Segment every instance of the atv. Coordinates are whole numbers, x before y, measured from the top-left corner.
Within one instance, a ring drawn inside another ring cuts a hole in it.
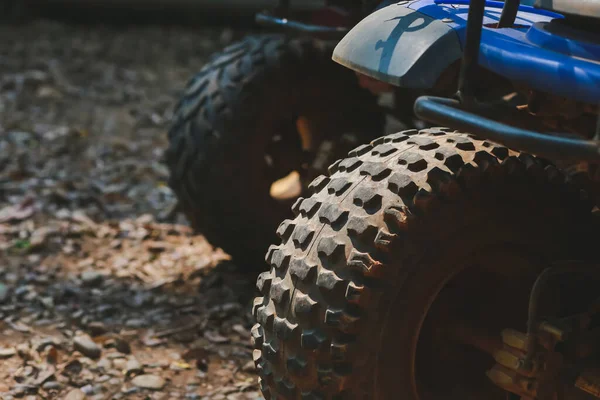
[[[515,0],[419,0],[395,2],[368,15],[339,42],[332,57],[336,62],[370,78],[402,88],[426,90],[443,81],[452,81],[455,96],[420,96],[414,104],[415,115],[440,127],[405,131],[381,137],[356,148],[310,184],[311,196],[297,200],[292,208],[296,216],[283,222],[277,230],[281,244],[270,246],[266,258],[270,270],[259,275],[257,286],[262,296],[255,299],[252,310],[257,322],[252,331],[254,354],[261,389],[266,399],[600,399],[600,272],[597,248],[598,163],[600,159],[600,0],[537,0],[533,8]]]
[[[308,13],[290,14],[288,1],[282,0],[278,9],[256,15],[257,22],[271,29],[280,29],[284,32],[248,36],[214,55],[190,82],[176,110],[169,136],[170,145],[165,157],[170,171],[170,186],[178,196],[180,208],[189,219],[194,229],[204,234],[212,244],[222,248],[241,264],[260,266],[264,250],[276,238],[274,231],[281,220],[292,214],[288,211],[296,198],[307,190],[308,183],[326,171],[327,166],[359,144],[384,134],[386,115],[397,110],[396,119],[405,121],[409,127],[415,124],[412,104],[419,93],[406,90],[393,107],[382,107],[377,100],[380,93],[393,91],[393,87],[357,74],[332,62],[331,57],[333,49],[341,37],[369,12],[382,5],[372,1],[332,0],[327,7]]]

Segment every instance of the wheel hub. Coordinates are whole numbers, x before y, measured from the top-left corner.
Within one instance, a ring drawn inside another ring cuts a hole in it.
[[[566,264],[560,267],[548,268],[537,277],[530,293],[528,303],[521,301],[511,304],[510,299],[517,297],[523,292],[514,286],[509,299],[504,295],[497,298],[500,309],[489,308],[484,296],[471,289],[462,280],[458,286],[446,288],[438,296],[431,308],[420,335],[420,345],[438,351],[437,355],[426,351],[417,360],[417,384],[421,389],[421,398],[443,398],[433,396],[429,387],[441,381],[448,384],[453,383],[468,387],[468,393],[475,393],[488,399],[495,398],[492,390],[485,390],[481,380],[484,371],[481,367],[488,362],[496,361],[486,374],[490,382],[507,393],[510,399],[535,400],[586,399],[600,397],[600,323],[592,321],[600,317],[600,298],[590,303],[590,296],[597,296],[596,291],[572,292],[581,286],[580,282],[570,285],[565,283],[565,276],[589,275],[598,277],[600,269],[596,266]],[[454,296],[460,292],[463,298],[477,299],[491,318],[487,320],[480,316],[474,319],[471,309]],[[512,322],[511,327],[522,318],[512,318],[524,310],[529,313],[527,333],[510,328],[498,329],[497,321]],[[541,319],[539,313],[544,310],[552,315],[559,315],[586,306],[586,311],[559,318]],[[448,362],[459,362],[451,358],[461,359],[463,369],[458,373],[448,369]],[[557,288],[569,291],[566,295],[560,295],[560,300],[554,301],[557,295]],[[560,282],[553,282],[557,286],[551,290],[550,279],[560,275]],[[476,361],[480,367],[470,370]],[[439,378],[443,372],[448,379]],[[456,352],[456,345],[463,347]],[[481,287],[487,287],[484,279]],[[469,375],[462,374],[468,369]],[[442,369],[437,368],[441,363]]]

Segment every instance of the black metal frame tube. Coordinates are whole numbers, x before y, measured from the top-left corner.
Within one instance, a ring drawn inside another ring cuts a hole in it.
[[[520,5],[520,0],[506,0],[504,5],[500,19],[497,25],[497,28],[504,28],[513,26],[517,16]]]
[[[596,129],[594,139],[596,140],[600,140],[600,105],[598,108],[598,113]]]
[[[464,49],[460,73],[458,93],[457,94],[460,99],[468,101],[474,96],[476,79],[478,67],[478,61],[485,8],[485,0],[471,0],[469,8],[468,18],[466,32],[466,41]]]
[[[600,161],[600,141],[577,139],[540,133],[515,127],[486,118],[465,110],[461,108],[461,103],[455,100],[436,97],[424,96],[417,99],[415,106],[415,112],[418,117],[441,125],[471,132],[484,139],[488,139],[518,150],[549,158],[566,161]]]
[[[265,13],[260,13],[256,15],[255,20],[259,25],[283,28],[292,31],[304,33],[306,34],[331,38],[339,39],[348,33],[349,29],[345,27],[333,27],[309,24],[285,18],[281,18]]]

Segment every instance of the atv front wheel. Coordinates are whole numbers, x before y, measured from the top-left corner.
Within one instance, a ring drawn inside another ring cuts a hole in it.
[[[251,36],[229,47],[212,59],[190,83],[177,109],[173,126],[169,133],[170,146],[166,158],[171,172],[170,185],[177,194],[183,209],[197,231],[203,233],[212,244],[221,247],[239,261],[248,264],[261,265],[262,255],[273,239],[276,226],[289,213],[289,207],[308,182],[325,171],[328,165],[357,145],[382,134],[384,118],[373,95],[359,87],[355,74],[331,62],[331,46],[306,39],[291,39],[280,35]]]
[[[349,152],[349,157],[330,166],[331,177],[322,176],[310,184],[315,194],[295,204],[296,219],[284,221],[277,230],[282,244],[270,248],[266,258],[272,269],[260,275],[257,285],[263,296],[256,299],[252,310],[258,322],[253,329],[254,355],[264,396],[270,399],[505,399],[506,393],[492,384],[484,374],[496,361],[480,349],[481,343],[470,343],[470,332],[483,332],[497,337],[505,327],[526,331],[528,295],[536,276],[556,260],[584,257],[592,220],[589,201],[557,168],[539,159],[465,134],[439,129],[405,132],[383,137]]]

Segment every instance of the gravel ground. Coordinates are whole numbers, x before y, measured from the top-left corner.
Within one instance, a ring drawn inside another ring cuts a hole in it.
[[[252,296],[252,280],[238,272],[222,251],[215,249],[200,236],[195,236],[175,210],[175,197],[165,184],[168,173],[161,161],[166,144],[166,132],[176,99],[188,79],[198,70],[209,54],[243,34],[230,28],[118,27],[71,25],[53,22],[37,22],[18,27],[0,27],[0,394],[1,398],[132,399],[253,399],[259,397],[249,341],[249,302]]]

